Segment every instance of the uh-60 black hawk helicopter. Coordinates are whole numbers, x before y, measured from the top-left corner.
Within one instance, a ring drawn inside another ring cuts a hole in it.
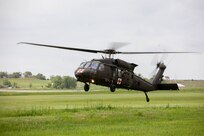
[[[151,83],[134,74],[134,68],[139,65],[132,63],[130,63],[120,59],[114,59],[113,56],[115,54],[158,54],[181,53],[195,53],[193,52],[120,52],[115,50],[117,44],[119,45],[119,46],[127,44],[126,43],[114,43],[115,48],[114,46],[112,49],[100,50],[86,49],[78,48],[66,47],[50,45],[34,43],[24,42],[20,42],[20,44],[26,44],[38,46],[48,47],[69,50],[78,51],[92,53],[102,53],[108,55],[108,57],[100,59],[93,59],[93,60],[81,63],[79,67],[76,69],[75,74],[77,81],[83,82],[85,85],[84,84],[84,89],[86,92],[89,91],[90,86],[91,82],[93,84],[109,87],[111,92],[115,92],[116,88],[119,88],[135,90],[144,92],[146,99],[147,103],[150,100],[147,94],[147,92],[151,91],[160,90],[179,90],[178,85],[176,84],[165,84],[160,82],[162,82],[163,74],[166,68],[165,64],[162,62],[156,63],[156,67],[158,70]]]

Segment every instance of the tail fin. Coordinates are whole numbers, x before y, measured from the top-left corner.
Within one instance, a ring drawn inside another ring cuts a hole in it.
[[[179,90],[178,85],[176,84],[161,84],[162,78],[163,78],[163,74],[166,68],[167,67],[163,64],[165,63],[158,63],[157,66],[158,69],[159,67],[159,70],[155,76],[152,82],[152,84],[155,88],[157,90]]]
[[[165,67],[164,63],[158,63],[157,66],[158,69],[159,67],[159,70],[155,76],[152,82],[152,83],[154,86],[161,83],[163,76],[164,70],[165,72],[166,66]]]

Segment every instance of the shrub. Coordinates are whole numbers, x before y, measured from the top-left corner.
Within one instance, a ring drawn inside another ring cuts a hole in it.
[[[3,81],[3,85],[6,89],[6,87],[11,87],[12,86],[10,81],[8,79],[4,79]]]
[[[72,77],[66,76],[63,77],[59,76],[55,76],[51,77],[51,80],[53,84],[53,88],[58,89],[62,89],[67,88],[65,89],[75,88],[76,86],[76,79]]]

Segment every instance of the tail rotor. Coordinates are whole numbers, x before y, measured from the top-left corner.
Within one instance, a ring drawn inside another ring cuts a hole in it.
[[[154,55],[153,59],[152,57],[151,65],[155,65],[154,66],[156,65],[155,69],[150,73],[150,77],[152,78],[155,77],[156,74],[159,68],[164,68],[165,70],[166,66],[164,65],[164,61],[167,57],[167,54],[163,54],[160,58],[160,60],[158,55]]]

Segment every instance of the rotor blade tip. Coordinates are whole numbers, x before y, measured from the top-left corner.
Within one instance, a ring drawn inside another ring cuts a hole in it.
[[[22,44],[24,42],[19,42],[16,44]]]
[[[27,42],[19,42],[16,44],[27,44]]]

